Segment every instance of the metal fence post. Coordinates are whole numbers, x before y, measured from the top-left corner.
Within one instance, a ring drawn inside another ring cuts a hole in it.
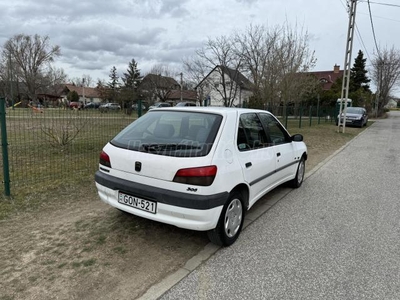
[[[0,119],[1,135],[2,151],[3,163],[4,185],[4,192],[6,196],[10,196],[10,179],[9,170],[8,149],[7,133],[6,126],[6,111],[5,107],[6,107],[4,98],[0,98]]]
[[[321,120],[320,115],[320,109],[319,104],[317,109],[318,121],[318,126],[320,123],[320,118]]]
[[[137,101],[137,110],[138,118],[142,116],[142,100],[140,99],[138,100]]]
[[[285,128],[288,128],[288,108],[289,107],[285,106]]]
[[[299,110],[299,128],[301,128],[302,119],[303,107],[301,106]]]

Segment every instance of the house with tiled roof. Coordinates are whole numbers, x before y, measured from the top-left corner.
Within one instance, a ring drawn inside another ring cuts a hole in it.
[[[167,98],[167,102],[172,103],[170,104],[175,105],[180,102],[191,102],[195,104],[197,103],[197,92],[194,90],[171,90],[171,92],[168,96]]]
[[[201,104],[203,105],[216,106],[224,106],[225,102],[223,97],[227,97],[232,106],[237,106],[242,107],[246,101],[248,103],[253,91],[251,90],[252,84],[240,71],[225,66],[219,65],[211,70],[208,75],[205,76],[195,88],[198,92]]]
[[[336,81],[338,79],[343,77],[344,70],[340,70],[340,66],[335,64],[333,70],[327,71],[320,71],[308,72],[308,74],[312,74],[312,75],[316,76],[320,83],[323,90],[330,90],[332,86]]]
[[[62,99],[65,101],[67,98],[68,93],[74,91],[79,95],[79,102],[81,102],[85,104],[89,102],[99,103],[103,102],[103,101],[97,88],[86,87],[73,85],[74,84],[65,84],[63,90],[61,94]]]
[[[162,102],[169,102],[173,105],[175,100],[177,99],[176,92],[174,91],[179,91],[179,100],[180,98],[180,85],[173,77],[163,76],[159,74],[148,74],[144,76],[140,84],[140,93],[144,96],[148,103],[152,103],[161,101]],[[174,99],[171,98],[173,95]]]
[[[180,88],[180,85],[174,78],[157,74],[146,74],[148,75],[144,76],[141,82],[141,87],[144,88],[148,87],[150,88],[155,86],[160,89],[171,90]]]

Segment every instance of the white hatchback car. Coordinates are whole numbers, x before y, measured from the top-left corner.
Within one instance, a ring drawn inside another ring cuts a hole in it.
[[[219,245],[228,246],[235,242],[242,228],[245,212],[266,193],[285,182],[296,188],[302,184],[307,156],[307,149],[300,134],[291,136],[278,120],[268,111],[248,109],[205,107],[177,108],[153,109],[127,127],[105,146],[100,156],[99,169],[94,177],[101,200],[121,210],[138,216],[192,230],[207,231],[211,241]]]

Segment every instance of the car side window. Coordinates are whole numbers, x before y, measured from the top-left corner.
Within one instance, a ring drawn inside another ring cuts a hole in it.
[[[246,151],[261,148],[267,146],[267,140],[265,132],[258,116],[254,113],[248,113],[240,115],[237,137],[237,146],[240,151]]]
[[[259,114],[260,119],[267,133],[267,135],[270,140],[271,146],[287,143],[291,141],[289,136],[286,131],[282,126],[277,120],[277,119],[270,115],[271,114],[264,113],[260,113],[262,114]]]

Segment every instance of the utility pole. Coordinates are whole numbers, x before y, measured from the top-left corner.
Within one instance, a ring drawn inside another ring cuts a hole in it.
[[[184,101],[183,100],[182,92],[183,84],[183,74],[181,71],[180,76],[180,102]]]
[[[83,96],[82,94],[83,100],[83,105],[87,104],[86,103],[85,98],[85,89],[84,91],[85,85],[85,78],[82,78],[82,92]]]
[[[350,1],[349,12],[349,18],[348,31],[346,45],[345,57],[343,79],[341,95],[340,108],[338,122],[338,132],[340,132],[340,126],[342,125],[342,132],[345,133],[346,117],[347,106],[350,75],[350,68],[352,51],[353,43],[354,32],[356,12],[357,0],[347,0]],[[341,117],[343,111],[343,125],[341,122]],[[344,102],[344,110],[342,106]]]
[[[9,54],[9,76],[10,86],[11,102],[12,106],[12,110],[14,110],[14,106],[13,89],[13,73],[12,68],[11,51]]]
[[[378,52],[379,57],[378,68],[379,79],[377,89],[377,91],[375,95],[375,118],[379,117],[378,116],[379,106],[379,100],[381,92],[382,83],[383,79],[384,63],[384,62],[382,59],[382,58]]]

